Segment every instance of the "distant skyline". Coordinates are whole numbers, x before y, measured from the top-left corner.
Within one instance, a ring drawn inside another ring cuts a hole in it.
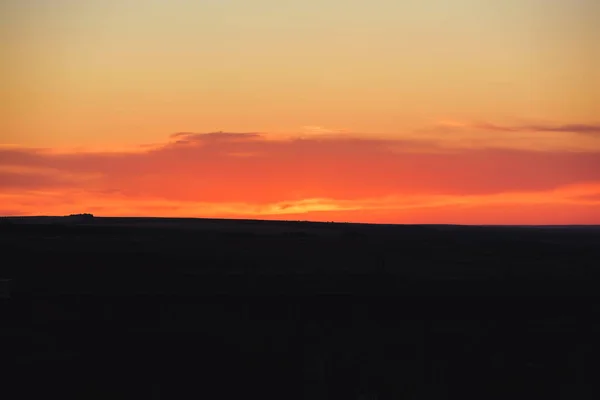
[[[59,215],[83,212],[105,215],[263,218],[394,223],[525,224],[600,224],[600,45],[600,2],[593,0],[416,1],[366,0],[331,1],[219,0],[7,0],[0,2],[2,58],[2,107],[0,111],[0,215]]]

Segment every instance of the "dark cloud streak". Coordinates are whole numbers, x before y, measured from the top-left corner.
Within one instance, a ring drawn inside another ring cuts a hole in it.
[[[473,127],[490,131],[509,132],[555,132],[574,133],[592,135],[600,134],[600,124],[574,124],[552,125],[543,125],[539,124],[533,125],[505,126],[497,125],[489,123],[477,123]]]

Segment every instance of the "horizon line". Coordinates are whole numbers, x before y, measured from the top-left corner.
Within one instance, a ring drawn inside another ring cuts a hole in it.
[[[218,221],[242,221],[265,222],[290,222],[320,224],[343,224],[364,225],[387,226],[440,226],[463,227],[543,227],[547,228],[552,227],[600,227],[600,224],[501,224],[476,224],[428,223],[387,223],[365,222],[341,221],[320,221],[308,220],[286,219],[267,219],[245,218],[221,218],[199,217],[179,217],[157,216],[98,216],[88,213],[79,213],[81,214],[61,215],[24,215],[20,216],[16,215],[0,216],[0,219],[24,219],[47,218],[70,218],[88,215],[95,219],[135,219],[139,220],[144,219],[181,220]]]

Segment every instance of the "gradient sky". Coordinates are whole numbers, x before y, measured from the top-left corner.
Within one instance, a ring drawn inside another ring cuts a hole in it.
[[[1,70],[0,147],[0,215],[51,215],[90,211],[97,215],[235,217],[407,223],[524,224],[600,223],[600,3],[596,0],[406,0],[296,0],[1,0],[0,7]]]

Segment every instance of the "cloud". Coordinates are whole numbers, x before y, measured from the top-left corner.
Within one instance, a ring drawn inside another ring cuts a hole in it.
[[[592,135],[600,134],[600,124],[562,124],[557,125],[543,124],[514,125],[514,126],[491,124],[493,123],[481,122],[467,123],[456,121],[441,121],[440,125],[444,126],[464,128],[474,128],[487,131],[502,132],[556,132]]]
[[[254,139],[262,137],[259,133],[242,133],[220,132],[203,133],[181,132],[180,132],[169,135],[171,139],[175,139],[177,143],[184,142],[188,143],[195,142],[222,142],[241,141]]]
[[[451,148],[483,148],[506,149],[547,152],[600,152],[600,124],[553,124],[533,123],[499,124],[477,121],[466,121],[444,120],[438,122],[434,127],[419,131],[420,138],[435,141],[442,147]]]
[[[575,182],[600,179],[600,160],[597,153],[537,152],[491,149],[456,149],[450,152],[437,152],[435,146],[419,142],[345,137],[341,138],[304,138],[281,141],[268,140],[259,134],[199,134],[187,133],[175,137],[187,139],[185,144],[166,143],[145,152],[67,153],[54,153],[38,149],[21,149],[5,150],[0,159],[0,165],[32,169],[31,176],[44,169],[49,170],[58,178],[80,176],[95,177],[89,183],[96,187],[117,188],[131,195],[153,195],[182,200],[192,199],[200,201],[235,201],[249,199],[266,202],[281,199],[315,197],[356,198],[368,193],[379,196],[394,193],[444,193],[457,194],[490,193],[508,190],[546,189]],[[85,187],[87,182],[77,182],[76,187]]]
[[[402,210],[447,207],[459,208],[478,203],[485,206],[487,201],[500,194],[509,200],[507,193],[552,193],[554,189],[587,182],[600,182],[600,158],[597,152],[538,151],[477,147],[445,148],[434,142],[415,139],[370,138],[366,136],[302,137],[273,140],[269,135],[256,133],[199,133],[185,132],[171,135],[165,143],[119,151],[58,151],[54,149],[0,148],[0,208],[12,212],[52,214],[85,211],[124,215],[151,215],[156,214],[206,216],[267,216],[324,213],[378,212],[382,210]],[[572,207],[574,203],[558,202],[564,206]],[[577,205],[584,206],[584,199],[579,199]],[[518,201],[525,202],[525,197],[517,197]]]

